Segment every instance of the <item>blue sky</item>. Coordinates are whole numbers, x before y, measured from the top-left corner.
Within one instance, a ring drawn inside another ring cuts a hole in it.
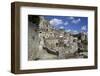
[[[70,32],[76,32],[77,33],[82,31],[87,32],[88,30],[88,17],[83,17],[69,16],[44,16],[44,17],[47,21],[48,19],[52,27],[56,28],[57,29],[63,28],[65,31]]]

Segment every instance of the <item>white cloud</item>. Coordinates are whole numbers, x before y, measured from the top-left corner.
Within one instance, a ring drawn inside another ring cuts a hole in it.
[[[79,33],[76,29],[75,31],[74,29],[73,34],[78,34]]]
[[[50,20],[50,24],[53,26],[59,25],[63,24],[63,21],[59,19],[53,18],[55,19]]]
[[[73,18],[72,23],[76,24],[80,22],[81,21],[80,17],[79,19],[74,19]]]
[[[75,18],[71,16],[70,15],[69,19],[72,20]]]
[[[81,29],[82,30],[86,30],[86,26],[82,26]]]
[[[66,26],[69,24],[67,21],[63,24]]]
[[[63,29],[64,29],[64,26],[61,26],[58,28]]]
[[[66,29],[68,30],[64,30],[67,32],[71,32],[71,29]]]

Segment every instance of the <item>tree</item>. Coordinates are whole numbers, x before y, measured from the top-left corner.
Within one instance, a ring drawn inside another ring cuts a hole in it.
[[[38,25],[40,21],[40,17],[35,15],[29,15],[28,18],[29,21],[37,25]]]

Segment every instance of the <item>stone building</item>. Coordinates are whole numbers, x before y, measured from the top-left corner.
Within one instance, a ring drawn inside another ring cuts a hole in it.
[[[40,18],[39,31],[39,38],[42,39],[40,38],[44,39],[43,42],[44,40],[44,44],[41,46],[45,47],[44,46],[50,49],[50,51],[57,52],[59,53],[58,58],[62,58],[60,59],[65,58],[67,57],[64,55],[67,55],[67,53],[75,53],[73,52],[77,51],[78,47],[77,44],[77,40],[75,43],[74,39],[76,39],[72,36],[71,35],[69,32],[66,32],[62,29],[57,30],[52,28],[48,21],[43,18],[45,17],[41,16]]]
[[[81,32],[81,40],[86,40],[87,38],[86,33],[85,32]]]

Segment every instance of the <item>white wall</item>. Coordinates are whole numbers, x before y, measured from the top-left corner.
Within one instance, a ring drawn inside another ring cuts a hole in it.
[[[70,4],[79,5],[83,5],[98,6],[99,8],[99,13],[100,13],[100,0],[0,0],[0,76],[15,76],[17,75],[15,75],[11,73],[10,72],[10,65],[11,55],[10,57],[11,53],[11,42],[10,37],[11,39],[10,35],[11,36],[11,19],[10,10],[11,12],[10,7],[11,9],[10,4],[10,3],[14,1],[23,1],[27,2],[26,1],[30,2],[49,3],[64,4]],[[24,74],[26,76],[95,76],[93,75],[98,76],[100,76],[99,73],[100,75],[100,59],[99,62],[99,66],[98,70],[89,70],[73,71],[58,72],[46,73],[30,74]],[[100,34],[98,38],[99,39],[98,42],[99,44],[100,40]],[[100,33],[100,29],[98,29],[98,33]],[[98,51],[99,53],[99,59],[100,57],[100,51]],[[20,75],[17,76],[22,76],[23,76],[23,74]],[[100,14],[98,16],[99,18]],[[100,19],[100,18],[98,19],[99,21]],[[100,28],[100,26],[97,27]],[[100,23],[98,20],[99,23],[98,24]],[[98,50],[100,50],[99,48]],[[100,47],[100,44],[99,45]]]

